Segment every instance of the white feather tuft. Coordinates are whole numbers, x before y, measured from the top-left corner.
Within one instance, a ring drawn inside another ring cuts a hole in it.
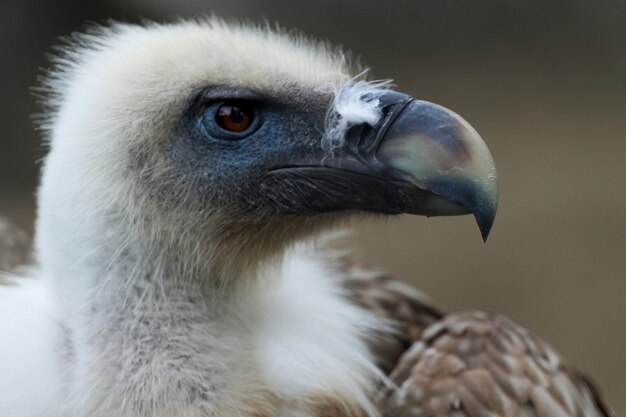
[[[350,127],[360,124],[367,124],[374,127],[379,120],[382,112],[379,107],[379,97],[392,87],[392,80],[367,81],[361,80],[357,81],[353,78],[336,89],[334,100],[326,119],[326,133],[322,142],[322,148],[331,154],[343,145],[347,131]]]

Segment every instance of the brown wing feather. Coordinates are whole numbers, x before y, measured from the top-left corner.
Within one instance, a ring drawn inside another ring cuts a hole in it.
[[[441,321],[430,326],[402,357],[390,377],[397,388],[387,390],[385,397],[384,415],[398,417],[411,416],[498,417],[606,417],[614,415],[595,387],[585,378],[561,359],[555,351],[526,328],[504,317],[480,312],[467,312],[447,316]]]
[[[563,361],[551,347],[528,329],[504,317],[480,312],[468,312],[443,316],[423,295],[385,275],[368,272],[346,261],[343,268],[346,273],[345,285],[353,302],[375,312],[378,316],[398,323],[398,333],[379,335],[372,343],[372,349],[381,368],[388,373],[395,387],[386,389],[380,394],[381,414],[391,417],[615,417],[613,412],[597,388],[584,376]]]
[[[0,216],[0,272],[9,272],[13,271],[18,267],[28,263],[30,259],[30,240],[29,235],[19,228],[16,224],[5,217]]]
[[[346,259],[341,268],[344,278],[344,286],[351,300],[362,307],[375,312],[377,316],[387,321],[392,325],[392,332],[376,335],[370,342],[370,347],[375,356],[377,364],[387,375],[395,368],[400,357],[411,345],[414,341],[419,339],[425,329],[442,318],[443,314],[433,307],[429,299],[424,295],[404,284],[392,279],[386,274],[368,271]]]

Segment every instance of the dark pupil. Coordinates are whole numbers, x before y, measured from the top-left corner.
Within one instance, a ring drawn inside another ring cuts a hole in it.
[[[244,113],[243,112],[239,107],[233,106],[228,108],[229,114],[231,121],[235,123],[239,123],[243,121],[244,117]]]

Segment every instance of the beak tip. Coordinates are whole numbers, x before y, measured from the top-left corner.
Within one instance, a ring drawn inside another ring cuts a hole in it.
[[[489,235],[490,233],[490,227],[485,227],[487,228],[482,228],[480,229],[482,238],[484,243],[486,243]]]
[[[474,212],[474,216],[480,230],[483,241],[486,242],[489,236],[492,229],[493,224],[495,220],[496,209],[495,208],[482,211],[478,211]]]

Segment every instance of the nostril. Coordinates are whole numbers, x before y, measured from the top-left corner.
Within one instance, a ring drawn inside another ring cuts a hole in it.
[[[368,154],[376,137],[377,128],[366,124],[362,124],[354,127],[358,127],[358,132],[354,132],[359,136],[355,147],[359,154],[364,157],[369,157]]]

